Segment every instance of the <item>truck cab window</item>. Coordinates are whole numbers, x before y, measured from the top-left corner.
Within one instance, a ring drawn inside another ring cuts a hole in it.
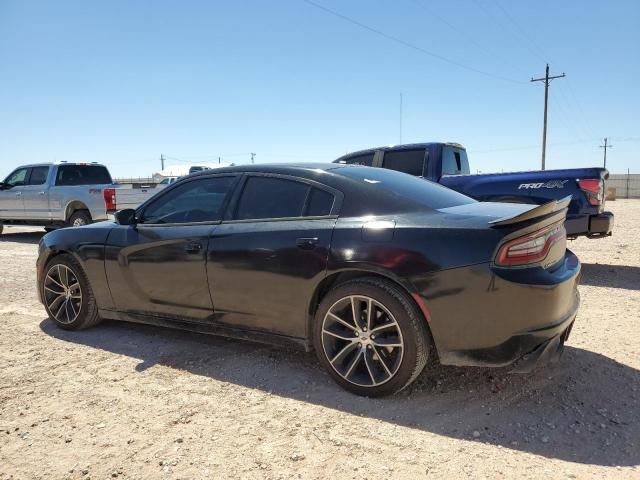
[[[420,149],[404,150],[391,151],[385,152],[383,162],[383,168],[397,171],[420,177],[424,175],[425,157],[425,148]]]
[[[442,166],[442,175],[465,175],[470,173],[467,155],[465,150],[463,149],[447,146],[443,147]]]

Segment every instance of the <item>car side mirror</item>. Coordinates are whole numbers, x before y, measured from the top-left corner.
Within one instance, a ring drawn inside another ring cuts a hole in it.
[[[3,182],[0,182],[0,190],[4,190],[10,188],[10,186],[9,186]]]
[[[116,212],[115,217],[116,222],[121,225],[136,225],[136,210],[132,209],[124,209]]]

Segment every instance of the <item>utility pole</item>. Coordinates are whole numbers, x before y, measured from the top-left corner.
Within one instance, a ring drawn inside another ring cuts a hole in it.
[[[160,155],[161,167],[161,171],[165,170],[164,169],[165,161],[163,154]]]
[[[608,139],[606,136],[604,139],[604,145],[602,145],[599,147],[604,149],[604,168],[606,168],[607,153],[607,149],[612,148],[613,148],[613,145],[609,144],[608,143]]]
[[[542,158],[541,160],[542,170],[545,170],[546,145],[547,127],[548,94],[548,90],[551,80],[567,76],[563,72],[562,75],[553,76],[549,76],[549,66],[547,63],[545,77],[535,79],[531,77],[531,82],[544,81],[545,86],[544,103],[544,118],[543,129],[542,152]]]
[[[256,153],[250,153],[251,157],[251,163],[254,164],[254,159],[256,155]]]

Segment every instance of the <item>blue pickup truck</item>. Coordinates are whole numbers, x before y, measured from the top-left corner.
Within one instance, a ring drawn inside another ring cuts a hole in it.
[[[604,211],[606,183],[609,174],[605,168],[588,168],[487,174],[471,175],[465,147],[455,143],[420,143],[376,148],[350,153],[337,159],[334,163],[357,164],[385,168],[400,171],[436,182],[481,201],[491,201],[540,204],[572,195],[565,225],[568,237],[586,236],[590,238],[610,236],[614,225],[613,213]]]

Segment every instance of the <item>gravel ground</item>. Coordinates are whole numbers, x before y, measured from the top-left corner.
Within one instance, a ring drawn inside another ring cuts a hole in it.
[[[124,478],[465,478],[640,478],[640,242],[640,201],[620,200],[608,204],[617,216],[614,236],[601,240],[578,239],[570,245],[583,261],[582,306],[561,362],[525,376],[508,375],[505,370],[437,367],[424,373],[412,388],[394,397],[374,400],[356,397],[339,389],[320,368],[312,355],[252,344],[146,326],[110,322],[85,332],[65,332],[54,327],[39,303],[34,290],[36,246],[42,231],[8,227],[0,238],[0,261],[2,265],[0,317],[5,328],[0,338],[0,478]]]

